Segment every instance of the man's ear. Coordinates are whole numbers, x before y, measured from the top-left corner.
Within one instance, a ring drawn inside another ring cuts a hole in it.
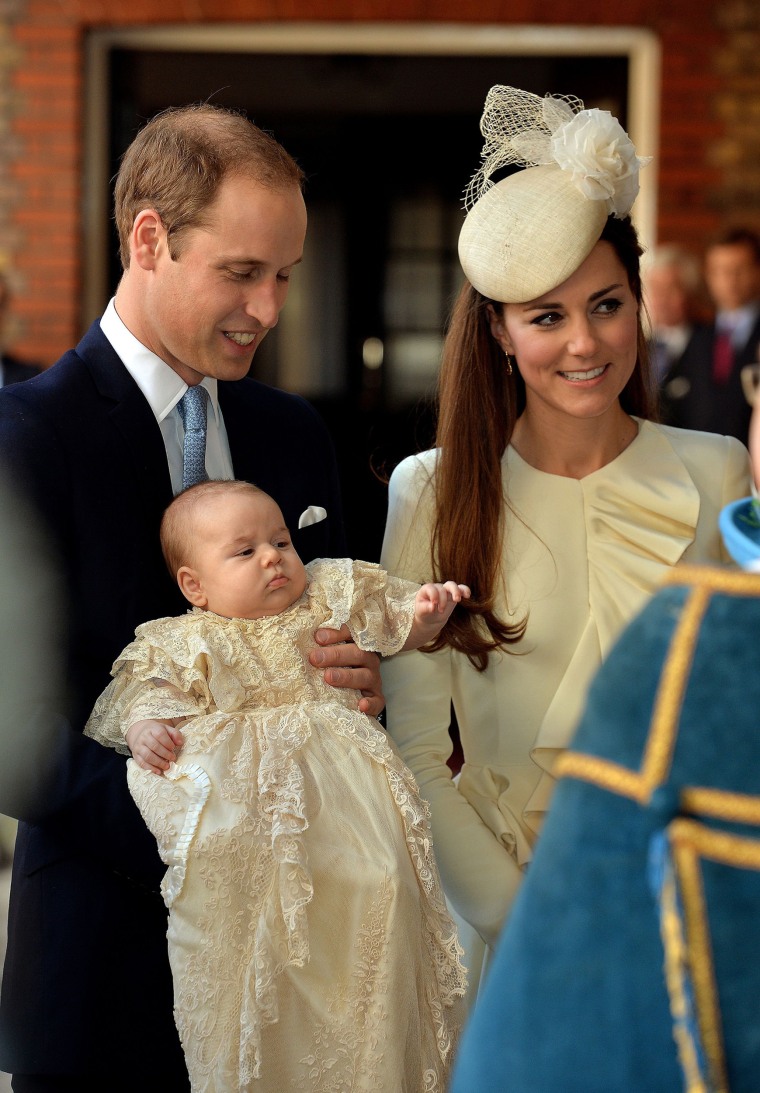
[[[208,599],[197,574],[194,570],[187,566],[183,566],[178,570],[177,577],[177,581],[181,591],[187,600],[196,607],[203,608],[207,607]]]
[[[506,353],[513,354],[514,350],[506,329],[506,325],[504,320],[503,309],[497,309],[494,305],[489,303],[487,306],[487,312],[490,329],[492,335],[501,348]]]
[[[131,249],[131,258],[143,269],[150,270],[154,268],[160,245],[166,240],[166,232],[160,217],[154,209],[144,209],[137,214],[133,226],[130,239]]]

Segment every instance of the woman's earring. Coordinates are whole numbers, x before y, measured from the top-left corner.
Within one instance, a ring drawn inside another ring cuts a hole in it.
[[[506,367],[507,375],[511,375],[513,371],[512,359],[509,353],[505,349],[506,363]]]

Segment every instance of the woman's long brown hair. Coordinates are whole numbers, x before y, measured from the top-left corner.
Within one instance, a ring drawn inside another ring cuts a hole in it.
[[[490,652],[508,648],[523,636],[528,618],[510,622],[499,618],[494,609],[504,550],[506,497],[503,490],[502,459],[518,417],[525,406],[525,386],[516,368],[509,374],[504,354],[490,332],[488,308],[503,306],[488,300],[466,282],[454,306],[445,344],[439,380],[435,509],[432,539],[432,564],[438,581],[451,574],[471,588],[472,598],[455,612],[437,639],[425,648],[431,651],[448,646],[465,654],[480,672],[487,668]],[[630,220],[610,217],[600,238],[610,243],[626,270],[630,286],[639,306],[637,363],[620,399],[623,409],[642,418],[655,418],[656,399],[652,385],[647,346],[641,320],[642,297],[639,260],[642,250]]]

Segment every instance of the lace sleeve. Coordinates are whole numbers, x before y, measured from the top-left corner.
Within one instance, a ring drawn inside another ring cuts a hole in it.
[[[414,618],[414,601],[420,585],[389,575],[379,564],[342,558],[338,559],[317,559],[306,566],[310,581],[310,595],[315,598],[329,614],[321,625],[338,629],[346,623],[355,642],[360,648],[387,656],[399,651],[405,643]]]
[[[114,678],[97,701],[85,728],[86,735],[124,754],[130,754],[123,737],[130,724],[143,719],[183,719],[207,711],[213,704],[208,681],[210,658],[198,649],[192,656],[187,639],[177,627],[177,633],[163,624],[183,620],[160,620],[138,628],[136,639],[122,653],[114,664],[112,671]]]
[[[348,625],[359,647],[372,650],[384,656],[392,655],[400,650],[406,641],[414,619],[415,599],[420,585],[390,575],[378,565],[357,560],[353,565],[353,591],[351,609]]]

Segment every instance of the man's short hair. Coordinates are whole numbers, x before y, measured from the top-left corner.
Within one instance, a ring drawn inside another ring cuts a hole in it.
[[[727,230],[714,239],[708,250],[718,247],[727,246],[743,246],[750,250],[755,264],[760,266],[760,235],[752,229],[743,227],[734,227]]]
[[[158,213],[167,232],[170,256],[176,259],[180,253],[182,236],[189,228],[201,226],[223,180],[232,174],[247,177],[272,190],[282,190],[294,186],[303,187],[305,176],[298,164],[272,136],[259,128],[241,113],[209,104],[198,104],[168,109],[157,115],[139,132],[124,154],[115,184],[115,219],[118,230],[121,262],[124,269],[129,268],[130,256],[129,241],[135,219],[141,210],[153,209]]]

